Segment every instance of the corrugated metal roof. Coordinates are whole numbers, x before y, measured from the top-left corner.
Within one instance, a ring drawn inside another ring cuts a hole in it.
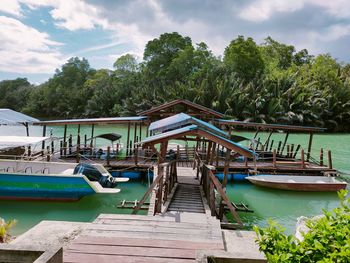
[[[209,130],[203,128],[197,125],[191,124],[193,125],[186,126],[181,128],[166,132],[151,136],[146,138],[139,143],[143,144],[152,143],[156,143],[164,139],[175,139],[177,134],[178,135],[185,134],[190,135],[192,135],[196,136],[198,132],[201,136],[207,137],[211,137],[213,136],[215,137],[214,141],[221,143],[227,147],[231,149],[241,153],[246,156],[248,155],[250,156],[257,155],[255,152],[243,146],[213,132]],[[190,133],[193,132],[193,134]]]
[[[189,123],[192,117],[184,113],[180,113],[173,116],[162,119],[158,121],[152,122],[149,127],[149,131],[156,132],[161,132],[167,130],[178,128]]]
[[[29,123],[38,122],[39,120],[24,114],[10,109],[0,109],[0,125],[16,125],[25,123]]]
[[[193,124],[194,124],[207,130],[209,130],[221,136],[228,137],[228,134],[211,124],[193,117],[189,116],[190,115],[183,113],[181,113],[176,115],[169,117],[163,119],[152,123],[150,125],[149,130],[153,132],[161,132],[179,128],[183,127],[184,125]]]
[[[147,117],[145,116],[135,116],[131,117],[113,117],[99,118],[73,119],[57,120],[45,121],[41,121],[33,124],[36,125],[48,125],[46,126],[54,125],[85,124],[112,124],[132,122],[141,122],[147,119]]]
[[[160,140],[168,137],[184,133],[192,130],[195,130],[199,127],[196,125],[191,125],[184,127],[180,128],[170,131],[147,137],[141,141],[141,144],[148,143],[154,141]]]

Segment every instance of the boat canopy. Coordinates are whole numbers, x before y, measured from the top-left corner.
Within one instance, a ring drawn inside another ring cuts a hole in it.
[[[50,138],[51,137],[39,137],[19,136],[0,136],[0,149],[4,149],[12,147],[17,147],[29,145],[34,145],[46,140]]]
[[[105,134],[101,134],[94,137],[91,139],[101,138],[112,141],[113,142],[120,139],[122,136],[122,135],[115,133],[107,133]]]
[[[220,136],[227,137],[228,139],[229,135],[227,133],[219,129],[213,125],[209,123],[203,121],[191,116],[184,113],[179,113],[179,114],[156,121],[150,124],[149,129],[150,132],[155,133],[161,132],[165,132],[183,127],[187,125],[194,124],[206,130],[208,130]]]
[[[0,125],[17,125],[21,124],[22,125],[30,123],[38,122],[39,120],[37,119],[24,114],[10,109],[6,109],[2,108],[0,110]]]

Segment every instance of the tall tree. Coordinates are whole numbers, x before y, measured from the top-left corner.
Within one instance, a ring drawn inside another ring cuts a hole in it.
[[[251,37],[244,39],[243,35],[239,37],[232,41],[226,48],[224,52],[224,61],[225,65],[240,77],[246,81],[250,81],[259,76],[263,73],[264,67],[264,62],[259,48]]]

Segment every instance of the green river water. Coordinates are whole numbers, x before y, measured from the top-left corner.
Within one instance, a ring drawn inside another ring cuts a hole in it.
[[[275,219],[285,227],[289,233],[293,233],[298,216],[313,216],[322,213],[322,209],[331,209],[337,206],[339,202],[336,193],[291,192],[256,187],[248,183],[240,183],[230,182],[227,188],[228,196],[235,202],[242,202],[250,207],[255,213],[241,213],[241,218],[248,228],[255,224],[265,227],[268,218]],[[130,213],[130,210],[119,209],[115,206],[123,199],[130,200],[140,199],[148,187],[148,183],[134,182],[128,182],[118,186],[122,191],[114,195],[96,195],[84,197],[78,202],[54,202],[0,201],[0,216],[6,220],[14,218],[18,220],[17,226],[13,229],[12,234],[19,235],[42,220],[58,220],[91,222],[101,213]],[[312,151],[314,157],[318,157],[321,147],[332,151],[333,161],[333,166],[342,172],[345,177],[349,177],[350,171],[350,134],[330,134],[324,133],[315,135]],[[96,126],[95,134],[110,132],[120,133],[125,140],[127,131],[126,126]],[[0,126],[0,135],[25,135],[25,129],[22,127]],[[291,143],[300,144],[307,149],[308,136],[304,134],[291,134],[288,141]],[[54,136],[63,136],[63,127],[55,127],[51,130]],[[31,127],[30,132],[32,136],[40,136],[42,132],[40,127]],[[91,127],[82,126],[81,133],[91,135]],[[276,141],[284,139],[284,134],[275,134],[272,139]],[[68,134],[76,134],[76,125],[68,128]],[[251,132],[239,132],[240,135],[253,136]],[[261,134],[262,140],[268,134]],[[144,129],[142,136],[146,133]]]

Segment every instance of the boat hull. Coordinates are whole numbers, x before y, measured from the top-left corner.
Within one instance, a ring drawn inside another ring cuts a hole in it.
[[[44,175],[4,173],[0,173],[0,199],[27,200],[47,200],[70,201],[78,200],[84,196],[96,193],[95,192],[82,176],[70,176],[48,175]]]
[[[268,176],[253,176],[251,177],[247,177],[248,180],[255,185],[269,188],[285,190],[296,191],[301,191],[324,192],[329,192],[338,191],[346,188],[347,184],[342,182],[324,182],[320,183],[314,182],[283,182],[269,181],[269,180]],[[258,177],[265,177],[265,179],[263,180],[255,178]],[[299,176],[295,176],[296,179]]]

